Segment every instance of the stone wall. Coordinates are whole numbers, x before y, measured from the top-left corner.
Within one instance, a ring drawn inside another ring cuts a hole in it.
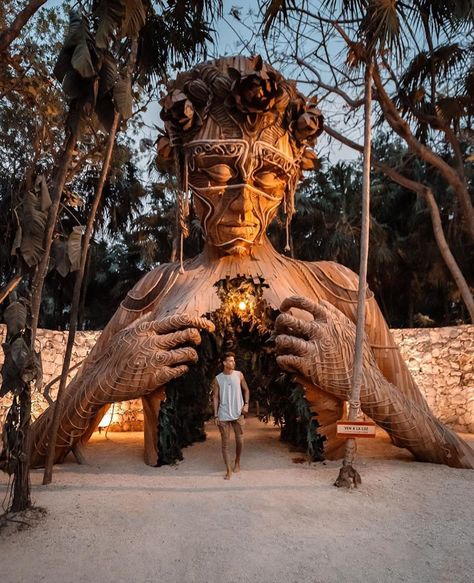
[[[410,370],[436,416],[456,430],[474,433],[474,326],[465,325],[456,327],[426,329],[401,329],[392,331],[407,364]],[[44,379],[43,387],[60,374],[67,337],[66,332],[39,330],[38,339],[42,349]],[[103,425],[109,425],[109,430],[127,431],[132,430],[141,430],[143,426],[143,412],[140,400],[117,404],[109,412],[109,417],[103,420]],[[91,349],[101,332],[77,332],[72,358],[71,366],[81,363]],[[35,391],[33,395],[33,413],[36,418],[48,405],[47,399],[40,393]],[[11,400],[7,397],[0,400],[0,420],[2,424]],[[58,386],[57,382],[50,390],[50,398],[55,399]],[[5,327],[0,325],[0,342],[4,339]],[[76,370],[70,373],[70,379],[74,376]],[[0,364],[4,357],[0,354]]]
[[[41,347],[43,370],[43,387],[42,392],[33,391],[32,398],[32,415],[35,420],[49,405],[49,400],[42,394],[49,383],[60,375],[67,341],[67,332],[38,329],[37,341]],[[108,427],[108,431],[139,431],[143,429],[143,409],[140,399],[128,402],[118,403],[111,407],[101,423]],[[71,367],[78,366],[69,372],[68,381],[74,377],[82,362],[91,350],[100,334],[100,331],[88,331],[86,332],[77,332],[71,359]],[[3,425],[7,411],[11,403],[11,398],[8,396],[0,400],[0,430]],[[56,398],[60,381],[56,381],[52,387],[46,391],[52,403]],[[4,341],[6,330],[5,325],[0,325],[0,342]],[[3,363],[3,351],[0,351],[0,364]]]
[[[474,433],[474,325],[463,325],[454,327],[391,330],[411,373],[426,398],[431,409],[439,419],[456,430]]]

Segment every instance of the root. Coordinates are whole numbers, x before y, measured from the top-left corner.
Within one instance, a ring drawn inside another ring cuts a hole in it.
[[[339,475],[334,484],[337,487],[345,487],[349,489],[356,488],[362,483],[361,478],[357,470],[350,465],[344,465],[340,470]]]

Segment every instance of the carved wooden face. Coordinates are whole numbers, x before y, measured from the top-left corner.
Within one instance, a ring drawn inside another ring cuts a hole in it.
[[[247,254],[253,245],[260,243],[267,229],[286,193],[294,192],[299,170],[296,161],[286,153],[263,141],[257,141],[237,139],[196,140],[188,143],[185,147],[188,170],[188,182],[193,195],[195,209],[200,220],[208,243],[225,254]]]

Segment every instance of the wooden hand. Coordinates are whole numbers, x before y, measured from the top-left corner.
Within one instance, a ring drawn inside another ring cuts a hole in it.
[[[275,326],[277,334],[276,340],[277,360],[280,367],[290,372],[295,372],[305,380],[341,399],[347,399],[350,391],[354,357],[355,335],[355,325],[335,307],[325,301],[316,303],[302,297],[296,296],[285,299],[280,308],[283,313],[277,317]],[[365,385],[381,374],[367,341],[364,346],[364,362],[363,375]],[[312,321],[303,320],[286,313],[293,307],[309,312],[313,317]]]

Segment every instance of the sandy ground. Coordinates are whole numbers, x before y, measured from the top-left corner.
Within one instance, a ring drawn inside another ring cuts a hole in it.
[[[4,583],[54,582],[135,583],[149,582],[224,583],[248,582],[375,583],[390,582],[471,583],[474,579],[474,472],[414,462],[409,454],[390,445],[386,437],[360,441],[358,464],[363,483],[359,490],[347,491],[333,487],[340,463],[296,464],[291,459],[300,456],[278,441],[278,430],[248,419],[242,472],[224,482],[217,429],[209,424],[207,441],[185,449],[185,461],[174,467],[149,468],[141,460],[142,434],[95,435],[86,450],[88,465],[80,466],[71,461],[56,469],[53,485],[41,486],[42,472],[33,471],[33,502],[48,509],[47,515],[33,528],[18,531],[10,526],[0,534],[0,580]],[[0,492],[5,492],[5,476],[0,476]]]

